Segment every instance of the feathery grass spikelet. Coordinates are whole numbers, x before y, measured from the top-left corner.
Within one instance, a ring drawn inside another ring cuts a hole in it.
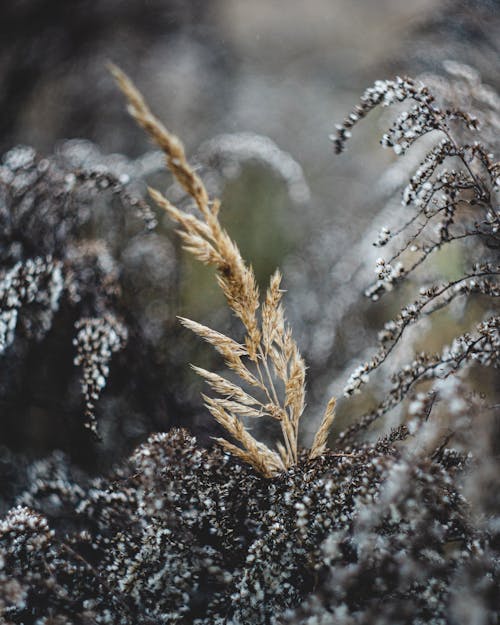
[[[317,431],[312,444],[309,456],[312,458],[318,457],[326,451],[328,435],[331,429],[335,416],[336,398],[331,398],[327,405],[322,421],[318,430]]]
[[[190,330],[202,338],[210,344],[220,353],[224,356],[233,354],[237,356],[248,355],[247,348],[230,338],[195,321],[182,317],[178,317],[182,325]]]
[[[191,365],[192,369],[199,375],[204,378],[211,388],[220,395],[248,406],[256,405],[260,405],[260,402],[246,392],[239,386],[219,375],[194,365]]]
[[[284,333],[284,318],[282,306],[280,304],[283,291],[280,288],[281,281],[282,277],[280,271],[277,269],[271,278],[269,287],[267,291],[265,300],[262,307],[262,341],[265,349],[265,353],[268,354],[272,344],[276,337]]]

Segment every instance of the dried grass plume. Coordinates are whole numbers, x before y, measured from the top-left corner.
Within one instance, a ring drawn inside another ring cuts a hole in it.
[[[269,477],[297,463],[299,423],[305,407],[305,364],[289,327],[286,323],[282,305],[281,274],[277,270],[273,275],[262,304],[253,269],[244,262],[237,246],[222,227],[218,217],[220,201],[210,198],[202,181],[187,161],[183,145],[151,112],[142,96],[127,76],[116,66],[110,64],[110,70],[127,99],[129,112],[165,154],[167,166],[184,190],[196,203],[200,216],[194,216],[175,206],[158,190],[148,189],[157,205],[164,209],[176,224],[185,249],[204,264],[215,266],[217,273],[217,281],[225,296],[228,306],[240,320],[245,330],[244,342],[240,343],[216,331],[188,319],[180,319],[181,323],[212,345],[224,358],[226,365],[241,380],[240,384],[198,367],[193,367],[218,396],[204,398],[208,410],[239,445],[220,438],[218,442],[231,453],[251,465],[264,476]],[[266,418],[277,420],[281,425],[282,441],[277,442],[275,451],[253,437],[245,425],[244,419]],[[310,452],[312,458],[325,452],[327,439],[334,417],[335,400],[330,400]]]

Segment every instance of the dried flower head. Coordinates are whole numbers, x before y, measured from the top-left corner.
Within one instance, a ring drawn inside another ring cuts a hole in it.
[[[113,353],[122,349],[127,339],[127,328],[109,313],[103,317],[93,318],[85,318],[78,320],[75,326],[77,333],[73,342],[77,350],[74,362],[75,366],[81,366],[83,370],[82,381],[82,389],[85,400],[85,414],[86,420],[85,425],[97,434],[97,427],[95,413],[95,404],[106,384],[109,374],[109,365]]]

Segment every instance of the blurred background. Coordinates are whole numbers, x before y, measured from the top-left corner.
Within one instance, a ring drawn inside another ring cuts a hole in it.
[[[336,158],[328,137],[370,83],[399,74],[442,73],[442,62],[449,58],[475,66],[485,82],[498,89],[500,3],[492,0],[413,0],[286,0],[12,0],[3,4],[0,25],[0,144],[2,154],[20,144],[32,146],[40,156],[57,155],[61,169],[97,167],[134,180],[142,194],[145,180],[167,190],[172,184],[148,140],[127,115],[123,100],[105,67],[111,60],[128,72],[161,120],[185,142],[187,151],[223,201],[223,221],[254,268],[262,286],[277,265],[283,269],[288,317],[309,366],[308,404],[311,415],[303,436],[313,429],[318,409],[332,393],[339,394],[350,372],[375,343],[376,331],[408,298],[405,292],[376,305],[362,298],[379,252],[371,245],[385,216],[379,214],[404,178],[386,176],[395,157],[378,146],[384,123],[378,111],[357,130],[347,153]],[[2,357],[0,442],[15,450],[38,454],[60,447],[93,469],[117,459],[152,431],[187,424],[205,444],[216,431],[198,396],[203,384],[189,372],[188,362],[217,369],[222,363],[177,324],[174,316],[181,314],[226,332],[232,324],[210,274],[182,254],[171,227],[160,215],[158,229],[146,233],[109,200],[95,202],[91,219],[92,236],[108,245],[116,264],[121,288],[118,307],[131,328],[128,348],[113,358],[109,382],[98,404],[97,414],[102,441],[98,442],[82,427],[78,372],[72,363],[75,314],[62,312],[34,353],[15,358],[7,351]],[[375,390],[361,400],[340,405],[339,427],[346,424],[376,398]],[[440,263],[449,271],[461,260],[447,257]],[[30,235],[34,241],[39,231],[36,223]]]

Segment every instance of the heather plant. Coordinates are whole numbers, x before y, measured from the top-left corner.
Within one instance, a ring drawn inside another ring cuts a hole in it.
[[[484,320],[437,357],[421,354],[395,376],[393,389],[379,408],[355,422],[336,439],[334,450],[326,448],[336,401],[329,401],[310,449],[299,448],[299,428],[305,405],[305,364],[284,318],[280,273],[274,273],[262,302],[253,272],[219,221],[219,202],[210,198],[203,180],[187,161],[182,143],[153,116],[139,92],[118,68],[112,70],[129,102],[129,111],[163,151],[168,166],[187,197],[175,205],[156,189],[149,194],[176,224],[185,249],[213,268],[228,305],[243,328],[236,339],[184,317],[180,322],[218,350],[229,372],[225,376],[195,366],[216,396],[204,398],[207,408],[231,438],[205,449],[185,429],[153,434],[123,463],[105,476],[91,477],[75,467],[60,452],[32,464],[21,458],[9,460],[20,484],[7,497],[11,507],[0,524],[0,611],[7,624],[115,624],[156,623],[278,625],[405,623],[442,625],[498,622],[500,569],[499,531],[500,501],[495,481],[499,469],[498,424],[492,417],[496,406],[468,388],[466,375],[472,362],[490,368],[499,366],[499,319],[491,310]],[[380,263],[376,282],[367,292],[378,299],[405,283],[432,260],[434,251],[458,241],[473,240],[482,266],[436,288],[430,286],[384,330],[376,357],[351,376],[345,391],[351,396],[407,338],[410,327],[463,296],[470,299],[477,284],[490,310],[498,294],[495,261],[498,216],[495,197],[499,169],[484,144],[470,146],[449,133],[448,124],[458,122],[475,131],[478,123],[468,114],[440,108],[427,89],[409,78],[377,83],[338,130],[336,147],[343,149],[352,125],[378,104],[411,99],[416,105],[398,119],[383,141],[404,150],[423,135],[445,133],[448,143],[426,146],[427,155],[403,195],[413,213],[399,230],[387,226],[378,242],[395,257]],[[405,399],[412,399],[400,424],[373,441],[365,438],[365,429]],[[95,341],[102,346],[102,321],[79,325],[78,357],[85,369]],[[275,448],[258,440],[248,425],[260,421],[278,422],[282,436]],[[102,371],[120,336],[99,349],[98,371]],[[437,244],[424,240],[436,220]],[[418,254],[407,264],[405,254]],[[415,388],[424,379],[432,385]]]

